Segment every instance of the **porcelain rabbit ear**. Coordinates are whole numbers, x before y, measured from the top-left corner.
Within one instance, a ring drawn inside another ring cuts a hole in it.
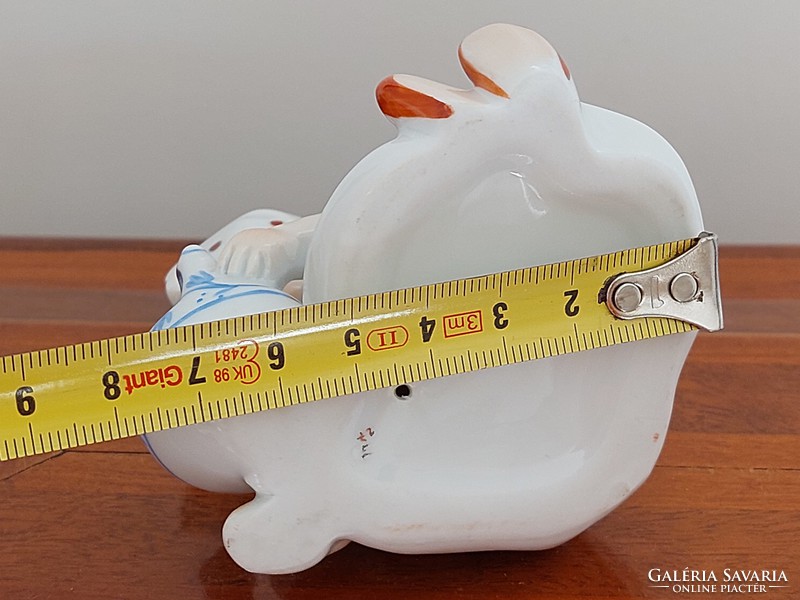
[[[466,37],[459,48],[458,55],[463,69],[476,88],[489,92],[496,99],[507,99],[523,94],[523,86],[546,75],[554,75],[570,89],[570,93],[576,97],[569,70],[564,62],[552,46],[538,34],[525,28],[506,24],[494,24],[479,29]],[[393,75],[383,80],[376,88],[377,101],[383,113],[391,119],[419,118],[436,120],[447,119],[458,113],[458,105],[478,106],[487,100],[476,89],[461,90],[422,78],[408,75]]]
[[[392,75],[380,82],[376,89],[376,96],[380,109],[386,116],[394,119],[405,118],[446,119],[454,114],[457,104],[466,101],[465,92],[442,84],[419,77],[408,75]]]
[[[217,271],[218,265],[216,259],[207,251],[198,245],[193,244],[184,248],[179,259],[177,266],[176,273],[179,285],[182,293],[192,286],[193,282],[197,281],[198,278],[202,279],[210,277]]]
[[[540,35],[526,28],[505,24],[492,24],[475,31],[464,39],[459,49],[459,59],[466,74],[476,86],[502,98],[512,98],[519,87],[544,71],[556,73],[565,80],[571,82],[571,76],[567,66],[552,46]]]

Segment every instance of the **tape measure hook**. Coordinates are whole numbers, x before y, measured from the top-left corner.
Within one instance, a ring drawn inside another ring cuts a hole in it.
[[[688,250],[665,264],[643,271],[621,274],[611,279],[606,288],[605,301],[611,313],[621,319],[632,319],[644,317],[664,317],[677,319],[689,323],[707,331],[716,331],[723,328],[723,320],[718,270],[718,248],[716,235],[704,232],[696,239],[696,243]]]

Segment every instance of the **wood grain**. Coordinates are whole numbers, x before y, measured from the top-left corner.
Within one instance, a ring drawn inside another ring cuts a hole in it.
[[[284,576],[253,575],[238,568],[223,550],[219,529],[226,515],[248,497],[212,494],[190,488],[166,473],[135,438],[0,464],[0,598],[182,598],[388,599],[595,598],[612,599],[684,597],[669,590],[653,588],[647,576],[649,569],[775,569],[785,571],[790,588],[767,590],[770,598],[800,598],[800,296],[800,247],[722,247],[720,268],[727,330],[714,334],[700,334],[683,371],[676,395],[672,424],[661,458],[648,481],[621,507],[569,543],[543,552],[490,552],[426,556],[395,555],[352,544],[306,572]],[[146,330],[168,307],[162,292],[162,276],[179,252],[183,242],[0,239],[0,355]]]

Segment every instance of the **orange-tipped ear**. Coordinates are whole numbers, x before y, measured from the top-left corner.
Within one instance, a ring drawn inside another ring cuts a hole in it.
[[[498,85],[488,77],[478,71],[464,56],[461,47],[459,47],[458,56],[460,62],[465,73],[475,86],[486,90],[493,94],[503,98],[509,98],[508,94]]]
[[[442,119],[450,117],[454,112],[451,106],[433,97],[400,84],[393,76],[389,76],[380,82],[376,89],[376,96],[380,109],[386,116],[395,118],[412,117],[417,117],[433,119]]]
[[[563,70],[565,75],[568,80],[571,80],[571,74],[569,69],[566,63],[559,53],[558,57]]]

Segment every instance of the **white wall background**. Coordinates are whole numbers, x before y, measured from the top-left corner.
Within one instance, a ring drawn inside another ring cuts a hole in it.
[[[738,0],[452,0],[331,1],[327,0],[0,0],[0,235],[33,235],[200,238],[253,207],[273,207],[304,215],[319,211],[339,180],[368,150],[393,137],[393,129],[378,111],[373,94],[376,83],[389,73],[406,72],[466,87],[455,55],[464,35],[486,23],[504,21],[529,27],[543,34],[566,59],[584,101],[626,113],[653,126],[677,148],[691,172],[702,202],[707,228],[719,234],[723,243],[800,243],[800,117],[800,3],[795,0],[746,1]]]

